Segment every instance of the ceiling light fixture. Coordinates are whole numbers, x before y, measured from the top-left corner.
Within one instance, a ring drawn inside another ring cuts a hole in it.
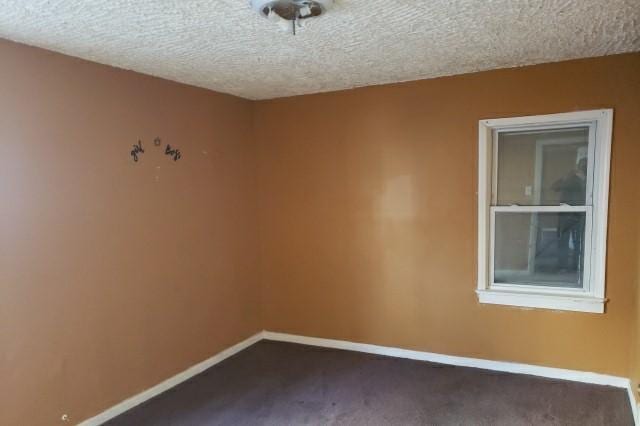
[[[302,27],[304,20],[322,15],[327,9],[333,5],[334,0],[250,0],[251,7],[260,14],[276,24],[285,31],[291,31],[295,36],[296,32],[296,27]]]

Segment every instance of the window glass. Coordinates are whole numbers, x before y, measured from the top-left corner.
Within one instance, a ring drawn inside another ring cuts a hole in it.
[[[586,200],[588,157],[589,126],[563,129],[551,129],[536,131],[517,131],[499,132],[498,140],[497,205],[557,205],[561,204],[584,205]]]
[[[582,288],[585,245],[585,212],[560,212],[530,213],[497,211],[495,215],[494,283],[535,285],[574,288]]]

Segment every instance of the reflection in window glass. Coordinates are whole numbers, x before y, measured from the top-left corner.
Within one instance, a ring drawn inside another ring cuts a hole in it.
[[[524,213],[520,212],[496,212],[495,222],[494,283],[501,283],[551,286],[573,288],[582,288],[584,258],[585,212]]]
[[[499,134],[498,142],[497,205],[556,205],[561,204],[584,205],[587,184],[589,127],[559,129],[536,131],[519,131],[503,132]]]

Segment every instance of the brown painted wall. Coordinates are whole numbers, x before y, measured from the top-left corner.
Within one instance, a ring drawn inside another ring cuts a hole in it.
[[[255,114],[259,151],[261,262],[265,327],[270,330],[498,360],[505,360],[628,376],[629,372],[638,255],[636,193],[639,180],[640,131],[640,54],[617,56],[487,72],[401,84],[259,102]],[[608,308],[605,315],[531,310],[478,304],[476,297],[476,206],[478,119],[615,107],[615,117],[611,185],[607,283]]]
[[[0,224],[0,425],[57,425],[65,412],[75,424],[153,385],[260,330],[258,292],[255,273],[254,154],[251,144],[252,104],[247,101],[6,42],[0,40],[0,198],[2,202]],[[183,151],[183,159],[174,163],[150,143],[157,134]],[[147,150],[138,164],[131,162],[128,150],[141,137]]]
[[[640,54],[567,62],[255,103],[6,42],[0,40],[0,197],[0,373],[5,391],[0,399],[0,424],[56,424],[64,412],[77,423],[263,329],[501,360],[518,361],[640,378],[640,339],[632,340],[634,332],[640,333],[640,290],[639,212]],[[611,299],[605,316],[479,305],[475,297],[477,121],[482,118],[547,113],[606,107],[615,108],[607,295]],[[149,142],[157,135],[181,149],[185,157],[174,164]],[[146,154],[134,165],[127,154],[139,137],[145,142]]]

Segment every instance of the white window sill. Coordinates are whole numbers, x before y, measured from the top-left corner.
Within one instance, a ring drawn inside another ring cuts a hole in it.
[[[476,290],[480,303],[504,305],[532,308],[537,308],[558,310],[597,313],[604,313],[604,307],[606,299],[589,296],[559,295],[557,294],[539,294],[491,290]]]

